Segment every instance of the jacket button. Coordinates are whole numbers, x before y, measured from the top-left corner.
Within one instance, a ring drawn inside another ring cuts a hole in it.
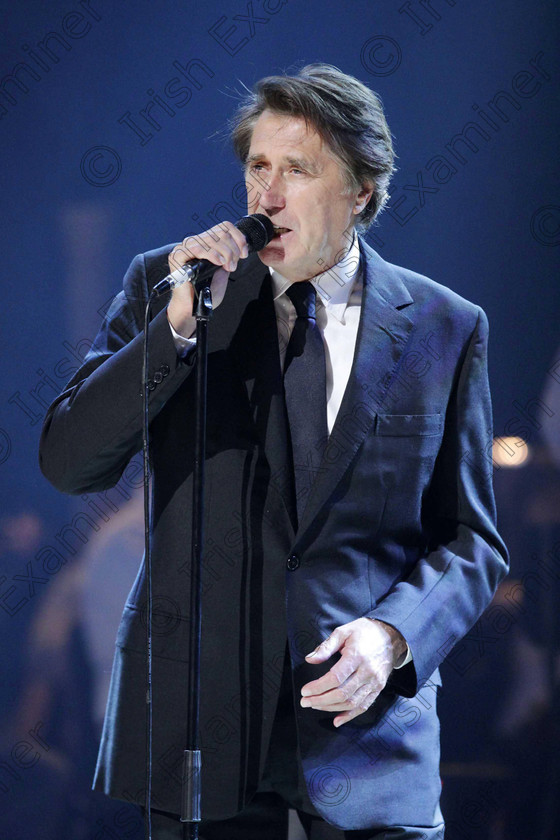
[[[287,566],[288,570],[293,571],[299,568],[300,564],[300,560],[298,556],[294,554],[288,558],[287,562]]]
[[[160,384],[163,380],[163,375],[160,371],[156,371],[153,376],[153,379],[156,384]]]
[[[169,365],[165,364],[162,364],[159,369],[164,378],[165,377],[170,374],[170,369]]]
[[[151,379],[147,382],[148,389],[149,391],[153,391],[156,387],[156,383]]]

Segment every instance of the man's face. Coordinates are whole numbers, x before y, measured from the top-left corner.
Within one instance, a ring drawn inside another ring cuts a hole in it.
[[[278,233],[259,254],[261,261],[294,282],[309,279],[329,268],[342,258],[349,245],[355,218],[368,203],[372,189],[349,190],[345,180],[342,164],[312,127],[307,128],[303,118],[286,116],[265,110],[255,123],[246,165],[246,179],[249,213],[262,213],[269,216]]]

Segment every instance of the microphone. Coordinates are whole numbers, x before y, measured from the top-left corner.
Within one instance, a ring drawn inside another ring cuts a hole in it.
[[[174,271],[154,286],[153,294],[157,297],[186,282],[190,282],[197,293],[208,284],[216,270],[221,267],[207,260],[194,258]],[[235,223],[235,227],[245,235],[250,253],[259,251],[267,245],[274,236],[274,227],[272,221],[266,216],[262,214],[252,214],[241,218]]]

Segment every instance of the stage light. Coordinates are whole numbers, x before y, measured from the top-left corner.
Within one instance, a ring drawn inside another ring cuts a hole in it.
[[[507,467],[519,467],[527,463],[530,456],[529,447],[526,441],[522,437],[507,436],[503,437],[495,437],[493,441],[492,450],[492,457],[494,465],[498,468]]]

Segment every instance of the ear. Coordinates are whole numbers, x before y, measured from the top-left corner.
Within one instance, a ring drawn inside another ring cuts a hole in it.
[[[354,215],[359,215],[364,210],[371,198],[374,190],[374,184],[370,183],[365,183],[357,194],[353,211]]]

